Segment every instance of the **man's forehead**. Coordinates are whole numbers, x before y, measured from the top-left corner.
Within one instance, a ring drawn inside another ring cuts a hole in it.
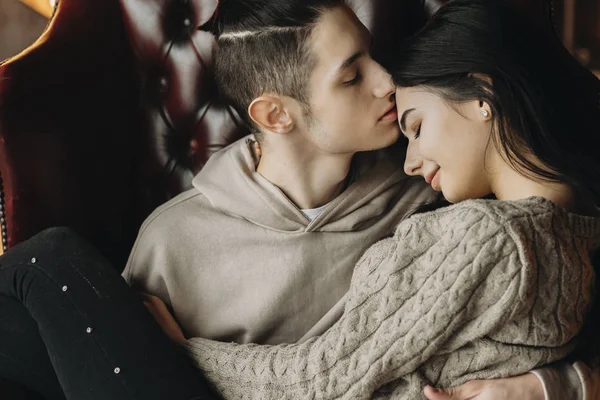
[[[337,7],[333,9],[326,11],[319,20],[313,32],[312,39],[312,48],[318,60],[329,63],[337,62],[341,65],[343,61],[354,54],[363,45],[365,41],[370,41],[370,33],[366,28],[358,19],[352,10],[347,7]]]

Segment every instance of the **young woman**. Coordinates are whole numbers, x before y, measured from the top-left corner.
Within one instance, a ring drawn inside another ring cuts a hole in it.
[[[237,345],[194,338],[186,343],[197,364],[226,398],[295,399],[329,398],[366,399],[375,396],[406,399],[419,398],[426,383],[448,388],[472,379],[513,376],[578,353],[594,364],[599,356],[593,338],[600,336],[593,307],[595,273],[592,257],[600,246],[600,114],[597,89],[583,79],[557,46],[508,9],[491,0],[455,0],[447,3],[424,29],[399,54],[391,70],[398,87],[396,96],[400,127],[409,142],[405,166],[406,173],[421,176],[454,205],[410,217],[399,225],[395,235],[372,246],[356,266],[343,316],[328,332],[300,344],[274,346]]]
[[[397,94],[402,129],[409,139],[407,172],[425,177],[451,201],[461,203],[434,212],[415,215],[400,225],[396,235],[373,246],[357,265],[343,318],[323,336],[293,346],[239,346],[196,339],[187,340],[189,352],[226,398],[369,398],[375,393],[384,397],[419,398],[425,384],[449,386],[471,379],[516,375],[567,356],[573,349],[592,299],[592,268],[589,254],[600,244],[600,221],[594,216],[598,201],[598,166],[593,157],[599,114],[581,88],[572,88],[573,98],[569,86],[551,85],[537,66],[530,67],[526,51],[512,53],[495,36],[530,33],[525,26],[517,27],[515,16],[485,2],[460,1],[449,4],[407,49],[399,53],[394,75],[401,87]],[[12,249],[0,259],[0,299],[2,314],[13,316],[0,326],[0,376],[21,382],[53,399],[213,399],[202,376],[166,337],[128,287],[97,252],[67,230],[53,228]],[[186,342],[161,303],[146,304],[169,336],[177,341]],[[520,44],[540,45],[538,57],[551,53],[538,38]],[[460,201],[494,194],[499,200]],[[449,47],[444,38],[455,40]]]

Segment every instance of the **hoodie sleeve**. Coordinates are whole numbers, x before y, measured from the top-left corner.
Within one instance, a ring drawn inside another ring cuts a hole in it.
[[[168,253],[169,233],[168,235],[169,226],[163,222],[169,219],[164,217],[165,206],[157,210],[145,220],[141,227],[129,257],[125,268],[122,273],[122,276],[128,284],[136,290],[152,294],[162,299],[166,304],[170,305],[171,303],[166,281],[168,274]]]
[[[395,382],[394,398],[412,398],[420,395],[422,388],[415,377],[425,362],[437,354],[445,354],[496,331],[513,318],[528,315],[521,297],[534,287],[536,274],[521,262],[518,246],[501,223],[476,210],[452,213],[452,218],[432,219],[426,214],[413,217],[401,224],[394,238],[384,240],[371,247],[356,266],[344,314],[337,323],[324,334],[301,344],[269,346],[223,343],[197,338],[189,339],[187,347],[197,367],[203,370],[225,398],[272,399],[335,399],[368,399],[386,383]],[[511,353],[520,362],[497,374],[525,373],[544,361],[532,346],[524,346]],[[500,353],[502,349],[486,349],[492,354]],[[488,360],[489,368],[493,369],[494,360]]]
[[[585,364],[581,362],[569,363],[563,362],[555,365],[533,370],[532,373],[536,375],[541,382],[544,390],[545,400],[561,400],[565,399],[580,400],[600,400],[600,369],[592,370]]]
[[[137,248],[140,240],[139,234],[135,242],[131,252],[128,258],[128,260],[124,269],[122,272],[122,276],[127,283],[131,286],[135,275],[135,272]]]
[[[148,260],[148,255],[151,251],[154,243],[154,238],[152,234],[152,219],[148,218],[141,227],[125,267],[122,273],[122,276],[129,285],[138,287],[141,290],[147,290],[145,283],[149,271],[147,269],[152,265],[147,265],[150,260]]]

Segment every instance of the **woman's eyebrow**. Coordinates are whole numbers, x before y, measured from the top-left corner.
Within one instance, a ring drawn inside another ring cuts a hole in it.
[[[402,115],[400,122],[400,127],[403,132],[407,131],[406,130],[406,120],[408,116],[411,112],[415,111],[415,108],[413,108],[405,111],[404,112]]]

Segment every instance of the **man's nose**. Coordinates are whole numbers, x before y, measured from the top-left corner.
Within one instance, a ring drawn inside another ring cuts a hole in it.
[[[375,97],[380,98],[389,98],[393,100],[393,96],[395,93],[396,88],[394,84],[391,76],[384,68],[377,64],[376,67],[376,82],[374,86],[374,92]]]

